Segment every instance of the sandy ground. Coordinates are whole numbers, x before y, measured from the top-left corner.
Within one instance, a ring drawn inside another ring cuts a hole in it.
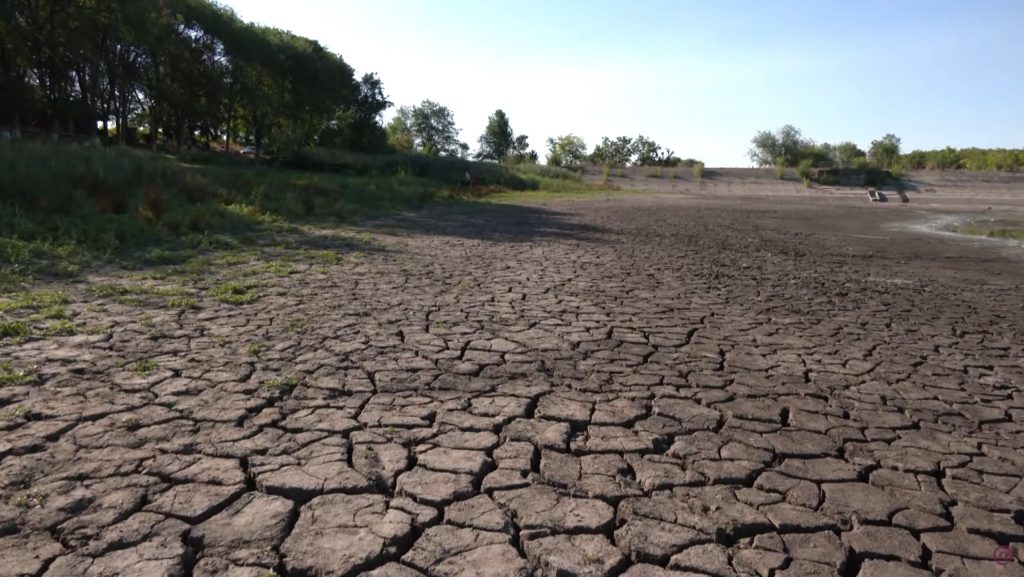
[[[104,333],[0,345],[0,356],[37,374],[36,382],[0,388],[0,410],[22,407],[0,424],[0,575],[93,576],[346,576],[797,576],[884,577],[1024,575],[1018,552],[1024,542],[1024,269],[1018,247],[920,231],[912,225],[948,214],[1020,211],[1022,197],[1000,190],[914,192],[910,204],[868,204],[865,195],[722,174],[703,183],[660,181],[644,193],[542,203],[431,210],[389,219],[366,231],[374,251],[283,278],[254,304],[235,307],[205,298],[196,310],[172,310],[79,300],[72,307],[79,322],[110,325]],[[155,364],[147,375],[131,370],[142,358]]]

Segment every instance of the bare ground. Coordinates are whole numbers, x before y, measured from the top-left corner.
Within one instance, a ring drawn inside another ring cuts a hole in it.
[[[640,194],[521,206],[494,205],[432,210],[381,221],[362,237],[372,249],[325,266],[303,266],[263,287],[255,304],[232,306],[198,294],[196,310],[91,299],[73,286],[75,323],[104,328],[93,333],[0,345],[0,354],[35,380],[0,388],[0,576],[265,576],[526,576],[997,576],[1024,575],[1015,553],[1024,544],[1024,271],[1021,250],[1008,244],[922,233],[907,224],[967,211],[1020,215],[1021,196],[965,188],[915,192],[909,205],[869,205],[863,195],[721,174],[700,184],[683,180]],[[238,275],[250,269],[222,267],[216,275]]]

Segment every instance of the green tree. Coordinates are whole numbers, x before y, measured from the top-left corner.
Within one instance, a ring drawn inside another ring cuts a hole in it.
[[[512,151],[509,157],[510,162],[521,164],[524,163],[536,164],[538,161],[538,156],[537,152],[530,149],[527,135],[517,135],[515,138]]]
[[[837,167],[842,168],[858,168],[863,166],[866,162],[866,153],[854,143],[847,141],[836,145],[833,152],[833,160]]]
[[[569,134],[547,139],[548,153],[546,161],[549,166],[555,166],[568,169],[574,169],[581,168],[587,157],[587,148],[582,138],[572,134]]]
[[[414,152],[416,147],[416,141],[411,124],[411,108],[407,107],[400,107],[396,115],[388,124],[386,128],[387,143],[390,148],[398,152]]]
[[[484,132],[478,140],[480,148],[475,156],[479,159],[502,161],[513,151],[515,143],[514,134],[507,116],[502,110],[498,109],[489,118]]]
[[[868,154],[869,159],[878,166],[887,169],[896,168],[900,155],[901,140],[892,133],[886,135],[879,140],[872,141]]]
[[[633,138],[626,136],[621,136],[614,139],[607,137],[603,137],[601,143],[596,145],[589,159],[594,163],[612,167],[623,167],[628,166],[631,162],[634,154],[633,143]]]
[[[803,137],[801,131],[791,125],[786,125],[776,131],[759,131],[751,141],[752,145],[748,152],[748,156],[755,165],[762,167],[778,166],[789,167],[796,167],[802,158],[806,157],[808,149],[813,146],[813,142]]]
[[[634,164],[638,166],[650,166],[662,164],[663,155],[661,146],[652,140],[641,135],[632,141],[632,151]]]
[[[446,107],[430,100],[424,100],[421,104],[408,110],[408,124],[414,138],[417,151],[429,155],[462,156],[465,150],[458,138],[459,131],[456,126],[452,111]]]

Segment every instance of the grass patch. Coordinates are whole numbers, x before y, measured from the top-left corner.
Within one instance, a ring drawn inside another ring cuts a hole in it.
[[[40,278],[73,278],[87,268],[105,264],[130,269],[170,267],[164,271],[148,273],[153,278],[200,277],[213,265],[229,266],[253,261],[252,247],[263,232],[300,231],[299,225],[325,226],[399,210],[437,200],[483,196],[514,190],[539,198],[568,191],[593,192],[577,173],[547,166],[495,164],[409,154],[367,155],[325,150],[305,150],[272,166],[243,161],[212,153],[190,155],[188,164],[174,157],[122,147],[94,147],[21,141],[12,143],[0,142],[0,293],[22,290]],[[92,288],[95,296],[112,299],[145,296],[173,296],[114,286]],[[476,183],[467,189],[462,183],[468,170]],[[196,256],[203,251],[228,251],[220,256]],[[323,258],[322,264],[337,264],[337,255]]]
[[[951,231],[961,234],[984,237],[989,238],[1024,241],[1024,221],[1016,221],[1000,219],[984,219],[953,226]]]
[[[15,405],[17,406],[9,407],[0,412],[0,420],[15,420],[25,418],[28,414],[28,408],[24,405]]]
[[[17,293],[9,298],[0,300],[0,312],[11,312],[28,309],[27,310],[39,311],[60,309],[69,301],[66,293],[62,291],[32,291]]]
[[[190,297],[178,296],[174,297],[170,297],[165,300],[165,304],[170,307],[182,309],[198,309],[199,306],[196,300]]]
[[[158,368],[157,363],[151,360],[146,359],[142,360],[138,360],[133,366],[133,372],[142,377],[146,377],[155,372]]]
[[[31,327],[23,321],[6,320],[0,322],[0,339],[5,339],[9,338],[15,340],[21,340],[29,337],[32,333]]]
[[[253,342],[255,343],[250,343],[247,347],[247,353],[252,356],[257,358],[262,350],[262,344]]]
[[[255,289],[260,285],[253,281],[233,281],[218,285],[209,289],[209,294],[220,302],[238,305],[249,304],[256,301],[259,297]]]
[[[74,324],[67,320],[58,320],[48,325],[44,331],[44,334],[48,336],[68,336],[73,335],[77,332]]]
[[[261,389],[267,391],[274,391],[294,388],[300,384],[300,380],[298,377],[290,376],[288,377],[271,379],[265,382],[261,385]]]
[[[26,384],[33,381],[35,377],[24,371],[14,369],[9,361],[0,362],[0,385],[19,385]]]
[[[296,273],[297,271],[295,267],[292,263],[284,261],[275,261],[265,265],[262,269],[264,271],[281,277],[285,277]]]

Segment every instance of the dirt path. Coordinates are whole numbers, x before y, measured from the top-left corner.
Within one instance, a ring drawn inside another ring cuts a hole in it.
[[[80,322],[110,326],[109,331],[0,345],[0,356],[34,375],[34,381],[0,388],[0,575],[98,576],[353,576],[844,576],[1024,576],[1024,565],[1007,557],[1024,544],[1024,269],[1020,255],[978,242],[922,235],[892,226],[912,213],[843,199],[718,199],[663,195],[427,212],[382,223],[366,239],[375,249],[333,265],[299,267],[241,307],[202,297],[196,309],[172,310],[105,301],[71,305]]]

